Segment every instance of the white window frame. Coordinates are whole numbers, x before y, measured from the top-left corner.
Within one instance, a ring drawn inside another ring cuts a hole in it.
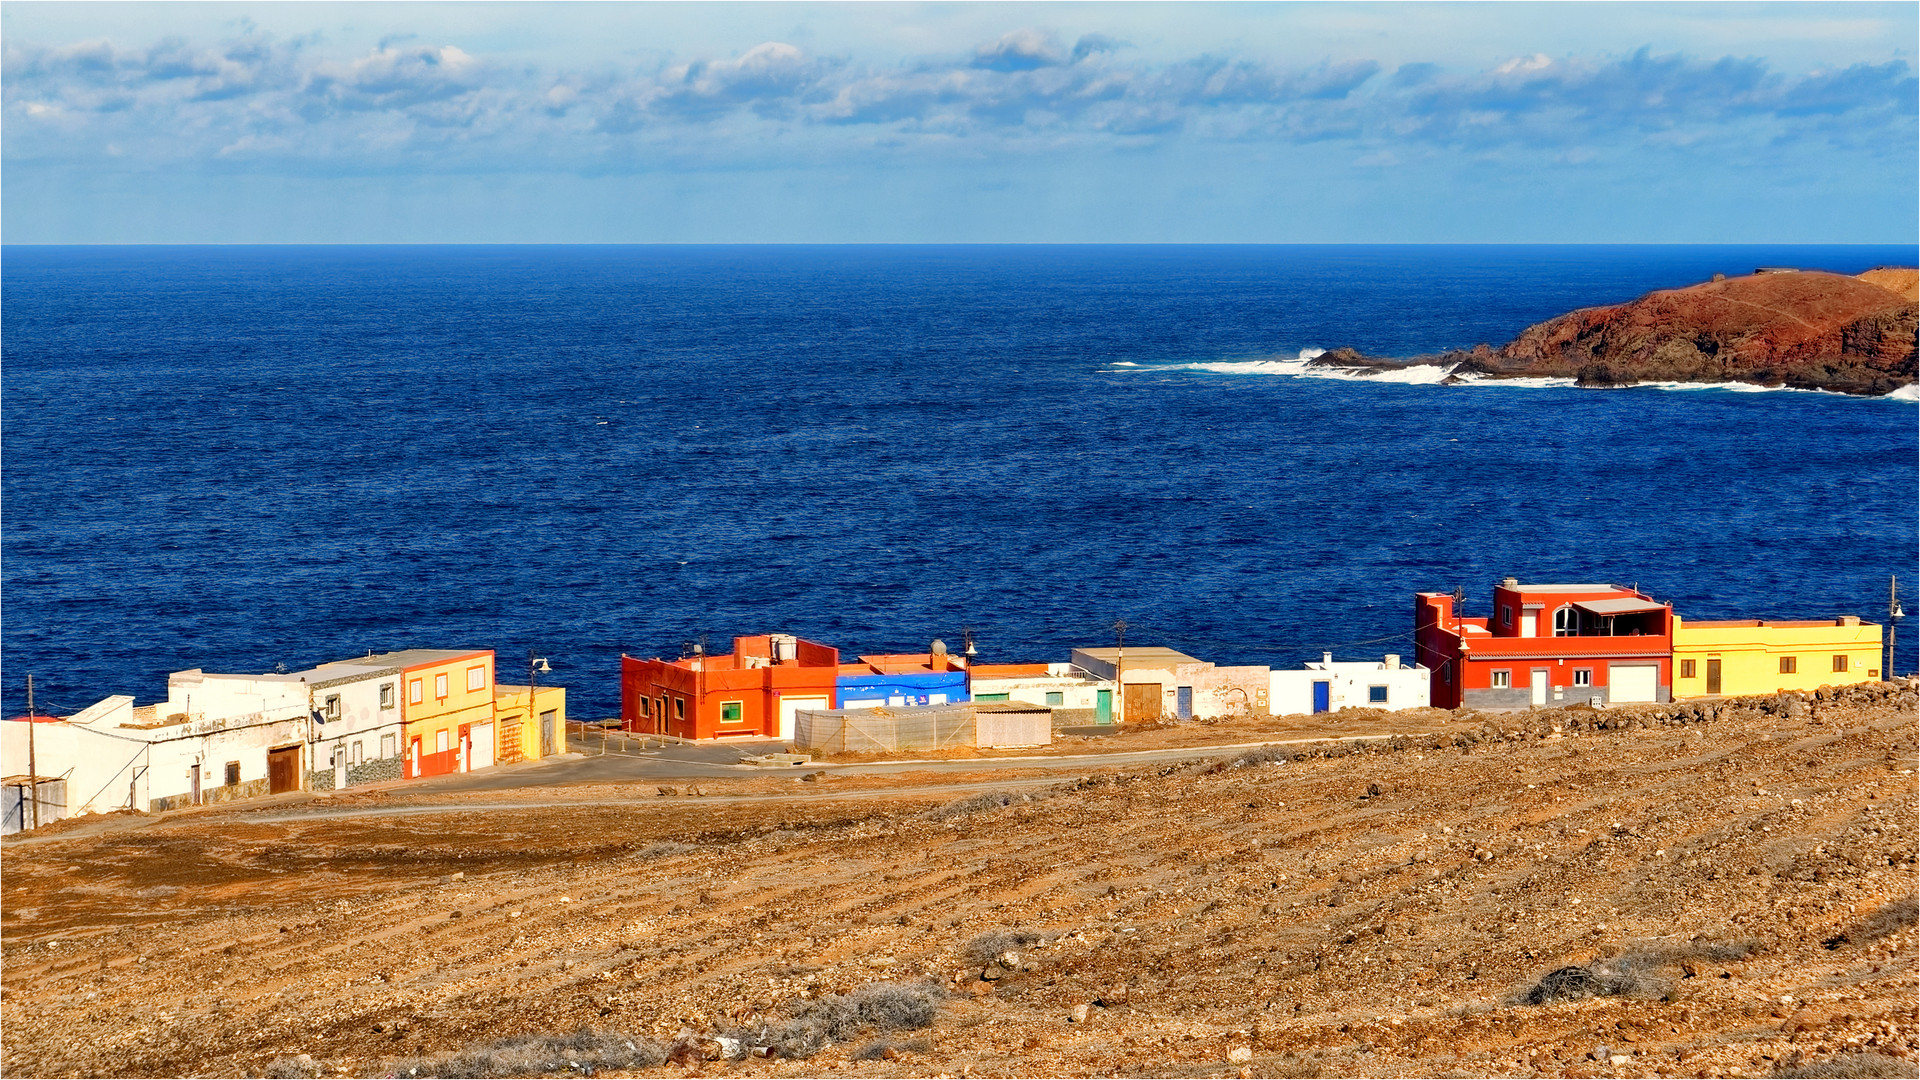
[[[444,753],[448,751],[450,747],[450,732],[446,729],[440,729],[436,734],[435,744],[436,746],[436,753]]]
[[[467,668],[467,692],[476,692],[486,689],[486,667],[483,665]]]
[[[380,756],[383,760],[395,757],[398,753],[398,736],[394,734],[385,734],[381,736],[380,749]]]
[[[1576,687],[1590,687],[1592,683],[1592,669],[1578,668],[1573,670],[1572,685]]]
[[[436,673],[434,682],[435,696],[437,700],[443,700],[447,698],[449,693],[449,678],[446,672]]]
[[[1553,619],[1553,636],[1578,636],[1578,626],[1579,622],[1576,610],[1570,605],[1565,605],[1555,611]]]
[[[1511,669],[1497,669],[1490,672],[1490,685],[1496,689],[1511,689]]]
[[[424,699],[424,679],[412,679],[409,683],[409,704],[421,704]]]
[[[349,753],[349,766],[359,766],[364,761],[363,740],[355,740],[351,745]]]

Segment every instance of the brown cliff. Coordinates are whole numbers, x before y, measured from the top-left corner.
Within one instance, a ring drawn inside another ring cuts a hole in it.
[[[1916,270],[1884,267],[1855,277],[1816,271],[1759,273],[1651,293],[1625,304],[1583,309],[1534,325],[1499,349],[1483,346],[1417,361],[1453,365],[1456,373],[1503,377],[1573,377],[1580,385],[1609,386],[1651,381],[1742,382],[1870,395],[1882,395],[1916,380]],[[1354,363],[1350,350],[1338,350],[1343,366]]]

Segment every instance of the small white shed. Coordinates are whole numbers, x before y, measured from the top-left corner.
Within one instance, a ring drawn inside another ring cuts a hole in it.
[[[1318,662],[1309,662],[1301,669],[1271,671],[1269,702],[1272,715],[1328,712],[1350,707],[1397,710],[1430,706],[1430,670],[1420,665],[1402,665],[1397,654],[1387,654],[1380,662],[1335,662],[1329,652]]]

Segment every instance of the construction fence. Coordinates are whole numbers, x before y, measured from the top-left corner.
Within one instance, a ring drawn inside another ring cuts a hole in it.
[[[942,705],[826,710],[803,710],[796,713],[794,742],[797,747],[819,754],[851,754],[936,751],[961,747],[1003,748],[1046,745],[1052,741],[1051,713],[1046,707],[1015,703],[968,703]]]

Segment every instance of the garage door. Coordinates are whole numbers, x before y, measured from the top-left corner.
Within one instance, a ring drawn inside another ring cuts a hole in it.
[[[1609,703],[1636,702],[1652,702],[1656,700],[1658,681],[1658,665],[1609,665]]]
[[[471,741],[469,770],[487,768],[495,764],[496,735],[494,723],[473,725],[470,729],[470,737]]]
[[[778,738],[788,741],[794,737],[795,725],[795,713],[800,710],[825,710],[829,707],[827,697],[782,697],[779,701],[779,727]]]

